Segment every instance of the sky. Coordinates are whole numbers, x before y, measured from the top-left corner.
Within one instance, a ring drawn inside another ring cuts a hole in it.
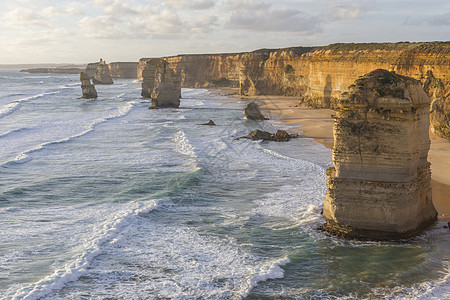
[[[0,7],[1,24],[0,29],[0,64],[39,63],[85,63],[97,61],[102,58],[108,62],[119,61],[137,61],[143,57],[157,57],[181,54],[204,53],[221,53],[251,51],[262,48],[279,48],[295,46],[318,46],[341,42],[450,41],[450,0],[444,0],[293,0],[138,0],[61,0],[57,1],[41,0],[1,0]]]

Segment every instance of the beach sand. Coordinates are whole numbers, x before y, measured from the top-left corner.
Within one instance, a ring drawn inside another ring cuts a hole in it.
[[[270,119],[277,119],[283,122],[290,123],[299,124],[298,129],[302,131],[301,137],[305,137],[312,138],[331,149],[334,143],[332,130],[333,126],[333,121],[332,116],[335,111],[327,109],[319,109],[298,107],[298,97],[272,96],[265,96],[245,97],[236,95],[232,97],[245,99],[259,103],[264,115]],[[436,138],[432,138],[429,154],[429,160],[431,164],[432,176],[433,202],[439,214],[439,220],[450,221],[450,141]]]

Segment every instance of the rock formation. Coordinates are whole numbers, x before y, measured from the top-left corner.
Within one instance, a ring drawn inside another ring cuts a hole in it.
[[[254,130],[247,135],[242,137],[243,138],[254,140],[273,141],[279,142],[288,141],[292,138],[298,138],[298,134],[290,134],[288,133],[284,130],[278,130],[274,135],[269,132],[258,130]]]
[[[261,112],[259,106],[254,102],[249,102],[244,109],[244,114],[248,120],[257,120],[255,121],[267,120]]]
[[[355,81],[337,103],[337,108],[333,131],[334,135],[333,161],[334,167],[327,169],[327,193],[322,213],[327,223],[321,228],[331,233],[350,238],[365,238],[378,240],[408,238],[436,221],[437,213],[431,200],[430,167],[427,157],[430,144],[429,135],[429,110],[430,100],[417,80],[383,70],[376,70]]]
[[[108,65],[110,72],[112,78],[120,78],[137,79],[137,70],[138,62],[110,62]]]
[[[433,42],[417,43],[402,42],[396,43],[334,44],[322,47],[294,47],[282,49],[265,49],[244,53],[189,55],[172,56],[166,58],[172,69],[176,71],[183,87],[206,87],[213,86],[215,82],[227,83],[231,86],[239,86],[241,95],[276,95],[297,96],[301,105],[314,107],[331,108],[335,107],[338,97],[359,77],[375,69],[381,68],[395,71],[399,74],[412,77],[425,83],[429,77],[426,72],[432,71],[436,83],[441,82],[445,91],[436,103],[436,109],[431,119],[439,122],[434,131],[439,136],[445,136],[445,127],[449,125],[450,116],[445,117],[449,111],[450,103],[450,42]],[[142,71],[148,59],[141,59],[138,68],[138,79],[142,79]],[[433,88],[428,90],[433,94]],[[434,100],[431,94],[428,95]]]
[[[93,83],[94,85],[101,84],[113,84],[113,81],[110,73],[109,68],[105,61],[104,62],[101,58],[99,63],[98,63],[96,71],[93,78]]]
[[[199,124],[199,125],[214,126],[216,125],[214,121],[213,120],[209,120],[207,123]]]
[[[88,99],[97,98],[98,96],[94,85],[91,84],[91,81],[89,77],[86,73],[82,72],[80,73],[80,77],[82,92],[82,98]]]
[[[152,103],[151,108],[180,107],[181,90],[180,81],[176,73],[169,67],[169,63],[164,59],[149,59],[143,71],[142,91],[141,95],[145,98],[152,98]]]

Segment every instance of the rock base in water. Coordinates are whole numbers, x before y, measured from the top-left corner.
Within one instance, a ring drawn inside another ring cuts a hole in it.
[[[292,134],[292,135],[288,133],[284,130],[279,130],[274,134],[269,133],[269,132],[258,130],[254,130],[246,136],[242,137],[243,138],[254,140],[273,141],[279,142],[288,141],[292,138],[298,138],[298,134]]]
[[[425,93],[419,81],[384,70],[376,70],[357,80],[339,100],[333,127],[334,138],[333,159],[334,167],[327,169],[327,193],[324,204],[323,215],[327,223],[322,228],[330,233],[351,238],[370,239],[391,239],[406,238],[414,235],[437,220],[437,213],[432,203],[430,163],[426,160],[430,144],[429,135],[429,109],[430,99]]]
[[[244,114],[248,120],[254,120],[258,121],[267,120],[267,119],[261,112],[259,106],[254,102],[250,102],[252,103],[247,104],[245,108],[244,109]]]
[[[87,99],[94,99],[98,97],[97,92],[94,85],[92,85],[89,77],[86,73],[82,72],[80,73],[80,77],[82,92],[82,98]]]

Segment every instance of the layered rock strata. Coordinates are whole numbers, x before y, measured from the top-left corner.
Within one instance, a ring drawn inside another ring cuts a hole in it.
[[[171,69],[168,62],[164,59],[152,59],[147,61],[147,63],[143,71],[142,91],[141,95],[145,98],[152,98],[152,103],[151,108],[180,107],[181,89],[180,80],[176,72]]]
[[[430,99],[424,91],[419,81],[384,70],[376,70],[357,80],[349,88],[349,92],[343,94],[337,103],[337,107],[333,130],[334,136],[333,161],[334,167],[327,169],[327,193],[322,213],[327,223],[321,228],[329,232],[349,238],[357,238],[381,240],[407,238],[416,234],[436,220],[437,214],[432,202],[430,179],[430,165],[427,159],[430,144],[429,135],[429,111]]]
[[[95,87],[91,82],[90,78],[86,73],[82,72],[80,74],[81,87],[82,91],[82,98],[88,99],[97,98],[98,96]]]
[[[434,86],[440,86],[441,91],[435,95],[437,101],[432,117],[433,132],[442,137],[447,136],[450,117],[449,113],[450,101],[450,42],[437,42],[415,43],[402,42],[395,43],[339,44],[334,44],[322,47],[296,47],[281,49],[263,49],[251,52],[241,53],[193,55],[180,55],[166,58],[171,68],[179,74],[182,87],[238,86],[242,95],[275,95],[298,96],[301,105],[314,107],[331,108],[336,107],[336,101],[358,77],[378,68],[396,71],[396,73],[414,78],[425,84],[430,77],[429,71],[432,71],[434,85],[426,91],[433,100]],[[138,70],[138,79],[142,79],[142,71],[148,59],[140,59]],[[437,122],[435,127],[433,121]]]
[[[101,84],[113,84],[113,81],[110,73],[109,68],[105,61],[104,62],[101,58],[99,63],[98,63],[96,71],[93,78],[93,83],[94,85]]]
[[[111,77],[115,78],[137,79],[137,72],[138,62],[112,62],[107,64]],[[89,75],[91,79],[93,79],[98,67],[99,63],[97,62],[95,63],[90,63],[86,66],[85,73]]]

